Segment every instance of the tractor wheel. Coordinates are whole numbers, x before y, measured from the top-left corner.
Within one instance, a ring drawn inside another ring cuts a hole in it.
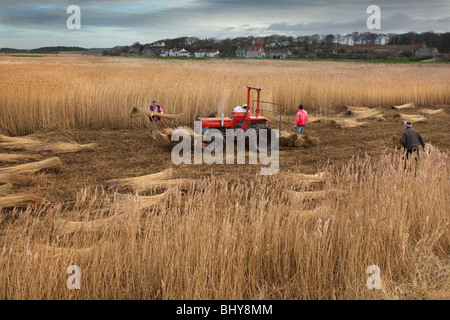
[[[257,137],[256,142],[256,150],[261,151],[270,151],[271,149],[271,127],[266,123],[255,123],[249,125],[246,130],[250,129],[254,129],[256,132]],[[260,135],[260,131],[263,131],[261,130],[266,130],[266,139],[262,140],[262,138]],[[250,142],[248,138],[247,141],[249,141]]]

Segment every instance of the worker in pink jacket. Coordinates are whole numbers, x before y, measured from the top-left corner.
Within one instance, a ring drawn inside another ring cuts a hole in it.
[[[306,110],[305,112],[303,105],[300,105],[299,107],[299,111],[298,111],[296,116],[295,125],[298,135],[303,135],[304,129],[307,123],[308,118],[308,114]]]

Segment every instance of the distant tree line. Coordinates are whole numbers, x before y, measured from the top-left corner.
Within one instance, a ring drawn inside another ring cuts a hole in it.
[[[180,37],[173,39],[163,39],[156,42],[165,42],[165,48],[184,48],[191,52],[201,49],[210,49],[219,50],[221,56],[228,57],[232,57],[238,47],[251,46],[253,41],[263,41],[266,46],[270,44],[276,44],[274,48],[290,48],[295,52],[297,48],[302,47],[306,53],[314,49],[320,48],[329,49],[341,45],[371,44],[390,45],[411,45],[425,42],[430,47],[436,47],[442,53],[448,53],[450,50],[450,32],[440,33],[430,32],[421,33],[411,32],[401,34],[389,33],[355,32],[344,35],[338,34],[317,34],[302,36],[273,35],[261,37],[249,36],[245,37],[229,38],[221,40],[214,38]],[[54,53],[72,51],[87,51],[88,49],[77,47],[67,47],[58,46],[54,47],[45,47],[29,50],[24,50],[9,48],[4,48],[0,49],[0,53]],[[131,47],[138,48],[142,51],[145,45],[135,42]]]
[[[218,49],[224,56],[228,56],[232,55],[238,45],[243,46],[243,39],[249,46],[253,40],[262,40],[266,45],[272,43],[284,44],[281,46],[292,47],[301,46],[305,48],[330,47],[341,45],[370,44],[399,45],[411,45],[425,42],[430,47],[436,47],[440,52],[444,53],[450,52],[450,32],[443,33],[427,32],[422,33],[410,32],[402,34],[388,33],[354,32],[345,35],[337,34],[316,34],[296,37],[283,35],[275,35],[260,37],[249,36],[245,37],[229,38],[221,40],[213,38],[202,39],[195,37],[180,37],[173,39],[165,39],[157,41],[166,43],[166,48],[184,48],[189,51],[194,51],[198,49]]]
[[[2,48],[0,49],[0,53],[26,53],[53,54],[61,52],[67,52],[84,51],[88,51],[88,49],[79,47],[73,47],[57,46],[55,47],[44,47],[28,50],[21,49],[7,48]]]

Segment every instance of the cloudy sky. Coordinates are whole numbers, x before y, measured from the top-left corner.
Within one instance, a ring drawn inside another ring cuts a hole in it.
[[[263,36],[277,34],[296,36],[318,34],[339,33],[344,35],[356,31],[362,32],[399,33],[414,31],[419,33],[427,31],[450,32],[450,0],[444,0],[310,0],[175,0],[163,1],[133,0],[71,0],[67,1],[45,0],[0,0],[0,47],[28,49],[46,46],[79,46],[88,48],[110,47],[118,45],[128,45],[137,41],[147,43],[166,38],[189,36],[224,39],[240,36]],[[370,5],[377,5],[381,11],[381,30],[371,30],[367,29],[367,21],[371,14],[366,11]],[[81,30],[71,30],[67,28],[67,21],[71,14],[66,11],[70,5],[77,5],[81,11]]]

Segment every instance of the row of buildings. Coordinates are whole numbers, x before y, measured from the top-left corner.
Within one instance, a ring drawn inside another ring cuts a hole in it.
[[[249,46],[237,46],[232,52],[234,57],[247,58],[260,58],[283,59],[302,57],[310,57],[315,58],[326,52],[337,57],[343,57],[354,54],[361,56],[367,55],[372,57],[383,56],[392,58],[405,57],[421,57],[430,56],[435,57],[440,54],[437,48],[429,47],[425,43],[410,45],[380,45],[370,44],[348,45],[335,45],[331,47],[325,47],[307,48],[303,47],[285,48],[281,48],[277,47],[273,48],[261,45],[255,41],[251,42]],[[220,56],[220,51],[217,49],[199,49],[193,52],[189,51],[184,48],[166,48],[164,42],[153,45],[148,45],[136,47],[115,47],[109,52],[113,55],[131,56],[138,55],[146,56],[175,57],[215,58]]]
[[[143,56],[166,57],[204,57],[214,58],[219,56],[220,53],[219,50],[215,50],[201,49],[193,53],[183,48],[174,48],[168,49],[160,47],[156,48],[149,45],[145,45],[143,49],[138,47],[115,47],[110,50],[111,55],[132,56],[139,55]]]
[[[333,53],[337,54],[342,53],[364,53],[385,54],[393,56],[399,56],[405,53],[405,52],[409,52],[411,57],[417,57],[430,56],[435,57],[440,54],[437,48],[433,47],[429,47],[424,43],[420,44],[408,45],[385,45],[363,44],[351,46],[347,45],[342,45],[337,47],[333,49]]]

